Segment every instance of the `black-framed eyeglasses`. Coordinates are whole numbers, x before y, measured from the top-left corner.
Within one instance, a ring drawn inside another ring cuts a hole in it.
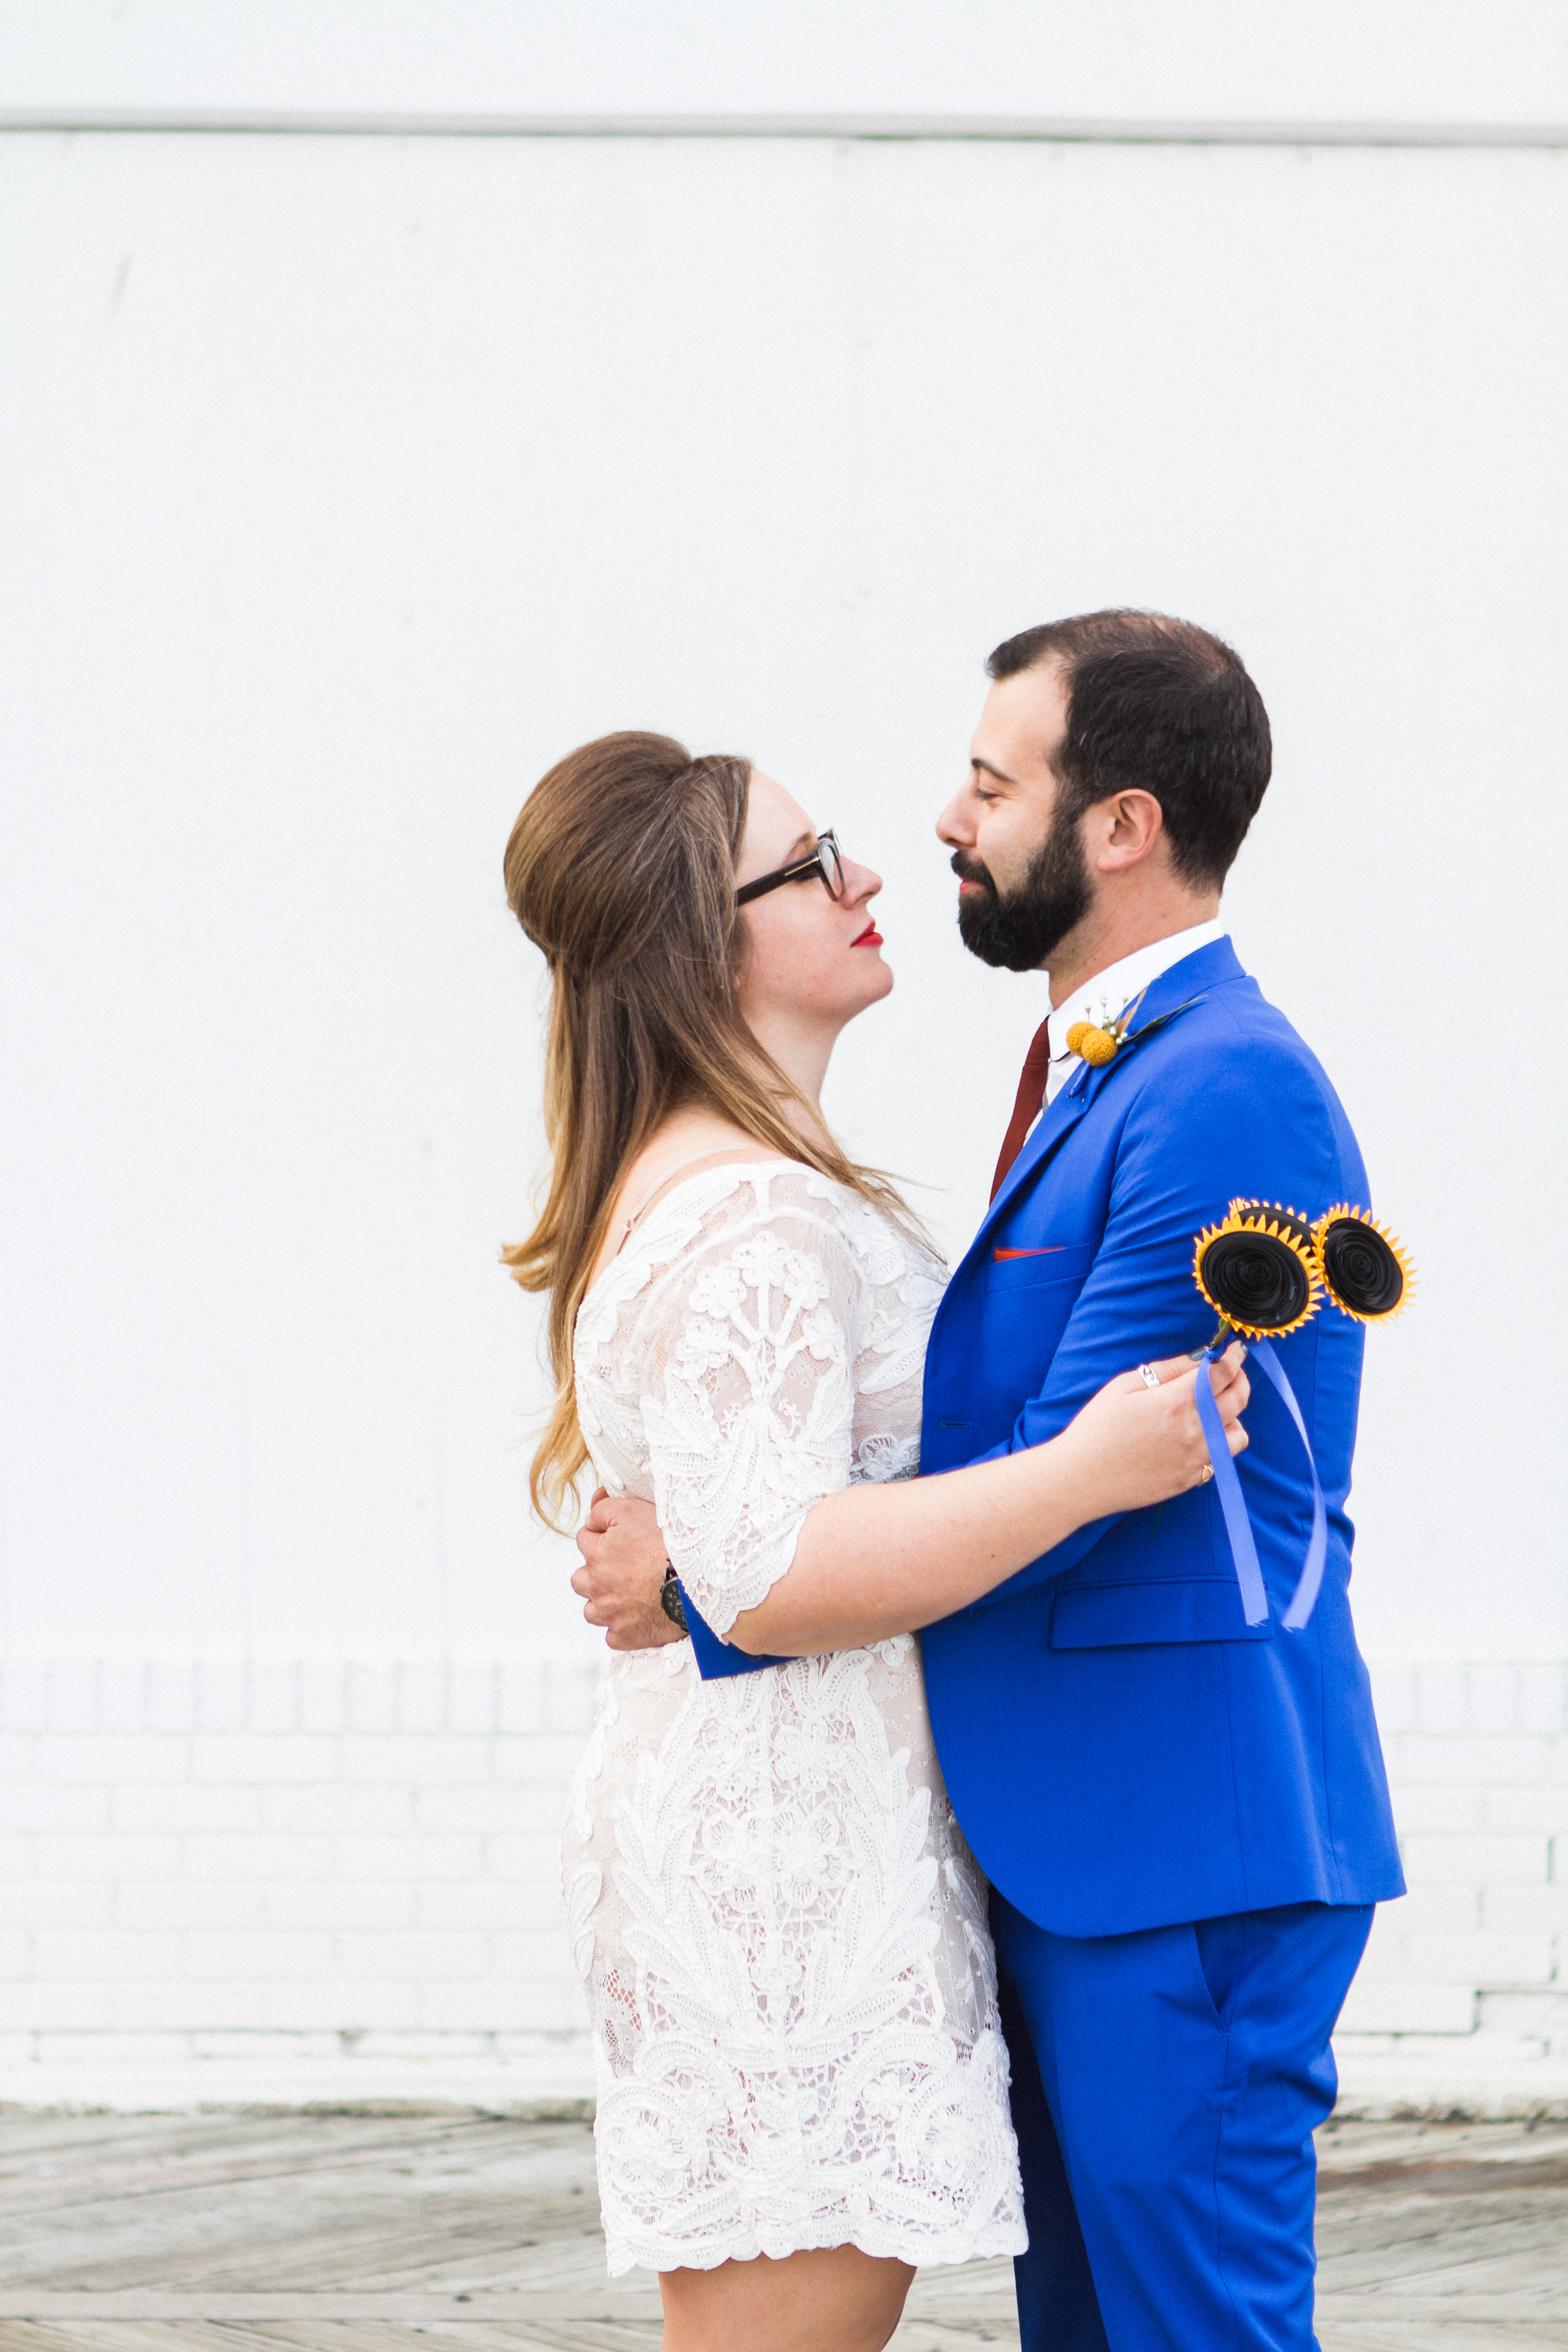
[[[739,908],[785,884],[815,877],[821,879],[835,900],[843,898],[845,887],[842,855],[833,830],[821,833],[812,854],[757,878],[735,891],[735,903]]]

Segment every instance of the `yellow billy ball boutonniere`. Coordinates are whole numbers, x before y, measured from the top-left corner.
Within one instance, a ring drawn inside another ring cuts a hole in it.
[[[1081,1087],[1089,1071],[1102,1069],[1112,1064],[1123,1045],[1134,1044],[1161,1029],[1203,999],[1197,997],[1158,1015],[1134,1031],[1131,1027],[1148,992],[1145,988],[1113,1018],[1102,1000],[1100,1022],[1079,1021],[1071,1024],[1066,1034],[1066,1048],[1085,1065],[1073,1083]]]
[[[1072,1024],[1068,1031],[1066,1042],[1068,1052],[1076,1055],[1091,1067],[1104,1067],[1113,1060],[1121,1041],[1120,1025],[1113,1024],[1101,1025],[1081,1021]]]
[[[1311,1229],[1312,1252],[1320,1280],[1330,1299],[1351,1318],[1366,1323],[1384,1322],[1401,1313],[1415,1285],[1415,1269],[1396,1236],[1362,1210],[1342,1202],[1326,1211]]]
[[[1232,1202],[1224,1220],[1197,1235],[1194,1265],[1195,1282],[1205,1299],[1232,1331],[1253,1339],[1284,1336],[1308,1322],[1321,1305],[1322,1286],[1310,1225],[1294,1211],[1277,1203],[1237,1200]]]

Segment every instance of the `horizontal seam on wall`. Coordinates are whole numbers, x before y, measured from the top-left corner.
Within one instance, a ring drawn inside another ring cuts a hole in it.
[[[102,110],[62,105],[38,108],[0,107],[0,132],[161,133],[416,138],[743,140],[811,140],[874,142],[1461,149],[1557,149],[1568,145],[1568,124],[1405,122],[1365,121],[1215,121],[868,114],[591,114],[364,113],[283,110]]]

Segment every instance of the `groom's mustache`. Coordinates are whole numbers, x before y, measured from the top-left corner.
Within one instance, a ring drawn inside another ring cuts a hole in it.
[[[990,891],[994,897],[998,895],[994,880],[984,863],[962,851],[953,852],[951,861],[952,870],[962,879],[977,884]]]

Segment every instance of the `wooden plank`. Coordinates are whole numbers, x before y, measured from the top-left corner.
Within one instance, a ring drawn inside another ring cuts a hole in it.
[[[470,2116],[219,2115],[179,2117],[40,2116],[0,2114],[0,2352],[399,2352],[413,2336],[457,2352],[627,2352],[659,2342],[658,2285],[647,2272],[607,2279],[595,2200],[591,2134],[580,2124],[526,2124]],[[1326,2352],[1568,2352],[1568,2136],[1560,2126],[1339,2126],[1321,2135],[1320,2335]],[[978,2345],[1017,2347],[1010,2263],[928,2270],[918,2278],[893,2352],[967,2352]]]
[[[445,2319],[459,2325],[477,2318],[514,2322],[563,2318],[614,2321],[660,2316],[661,2305],[657,2284],[621,2292],[613,2284],[588,2294],[532,2293],[501,2290],[464,2297],[391,2292],[234,2292],[141,2289],[91,2293],[0,2291],[0,2317],[47,2320],[110,2319],[318,2320],[322,2324],[372,2318],[424,2324]]]
[[[1323,2352],[1535,2352],[1535,2347],[1568,2347],[1568,2331],[1552,2326],[1473,2323],[1461,2321],[1366,2322],[1341,2323],[1320,2316],[1317,2324]]]

